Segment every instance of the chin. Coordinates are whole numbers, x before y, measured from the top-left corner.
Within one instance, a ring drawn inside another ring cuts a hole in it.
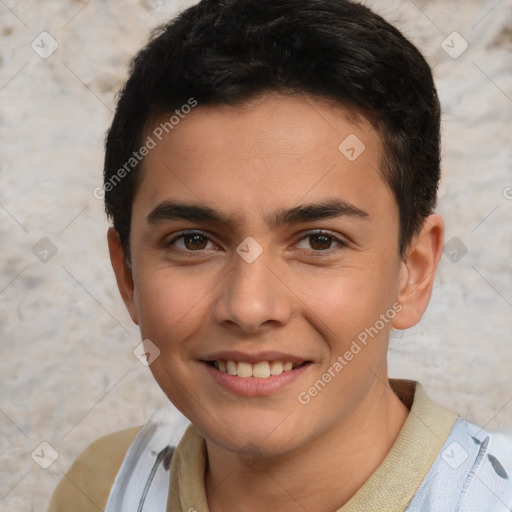
[[[234,420],[217,424],[211,430],[211,423],[205,428],[197,427],[201,435],[224,450],[231,452],[242,458],[266,458],[277,457],[300,447],[302,438],[296,425],[284,424],[282,415],[278,420],[256,421],[246,420],[242,422]]]

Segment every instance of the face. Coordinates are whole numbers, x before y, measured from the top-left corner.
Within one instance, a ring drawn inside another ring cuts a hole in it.
[[[131,269],[114,264],[122,293],[133,320],[140,325],[142,339],[150,339],[161,352],[150,366],[154,377],[169,398],[212,444],[235,452],[249,445],[268,455],[288,452],[331,432],[357,414],[380,381],[386,381],[386,352],[390,328],[399,321],[401,305],[396,302],[409,276],[398,251],[398,209],[394,196],[378,171],[383,151],[378,134],[364,118],[357,119],[345,110],[311,98],[274,95],[261,97],[241,106],[197,106],[145,158],[143,175],[133,203],[131,235]]]

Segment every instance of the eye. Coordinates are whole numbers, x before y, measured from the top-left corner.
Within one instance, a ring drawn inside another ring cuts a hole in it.
[[[200,231],[195,230],[181,233],[166,244],[168,246],[173,246],[183,251],[195,252],[199,252],[210,249],[214,249],[207,247],[209,242],[213,244],[212,240],[207,234]]]
[[[313,249],[313,252],[321,253],[323,256],[332,254],[338,250],[342,249],[348,246],[348,243],[333,235],[328,232],[325,232],[320,230],[315,232],[311,232],[305,235],[299,242],[297,246],[300,249],[304,249],[308,250]],[[328,250],[333,248],[332,245],[333,243],[337,244],[335,250]]]
[[[300,239],[296,247],[319,256],[325,256],[330,255],[348,246],[348,243],[328,232],[320,230],[308,233]],[[197,230],[191,230],[182,232],[169,241],[165,243],[166,247],[171,246],[184,254],[199,253],[198,255],[204,252],[213,251],[219,249],[208,234]]]

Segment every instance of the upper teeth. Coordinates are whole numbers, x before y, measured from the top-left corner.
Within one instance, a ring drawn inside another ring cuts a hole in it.
[[[243,377],[247,377],[266,378],[272,375],[278,375],[286,371],[292,370],[294,366],[292,362],[270,361],[263,361],[253,364],[246,362],[238,362],[231,360],[218,360],[214,362],[215,366],[218,370],[234,376]]]

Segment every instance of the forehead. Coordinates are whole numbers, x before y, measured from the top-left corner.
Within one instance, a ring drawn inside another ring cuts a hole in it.
[[[395,207],[393,195],[381,175],[382,148],[379,134],[365,118],[331,102],[303,96],[287,96],[275,94],[263,96],[236,106],[219,105],[197,106],[186,115],[176,116],[169,122],[172,114],[163,114],[153,119],[146,129],[145,138],[150,137],[155,144],[145,158],[140,183],[134,202],[144,206],[147,214],[149,208],[169,199],[207,204],[243,220],[245,216],[265,212],[265,216],[279,208],[296,206],[302,202],[314,202],[335,196],[366,211],[369,204],[375,212]]]

